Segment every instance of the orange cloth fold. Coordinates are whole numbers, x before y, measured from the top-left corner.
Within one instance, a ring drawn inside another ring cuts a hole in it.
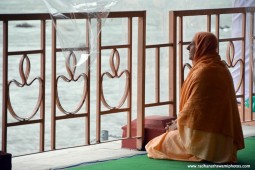
[[[177,130],[175,130],[173,131],[167,132],[153,139],[146,145],[146,149],[148,153],[148,157],[152,158],[161,159],[168,159],[184,161],[190,161],[197,162],[203,160],[189,153],[188,152],[182,143],[179,133]]]

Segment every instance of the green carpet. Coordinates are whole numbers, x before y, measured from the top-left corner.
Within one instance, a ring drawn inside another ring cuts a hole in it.
[[[139,155],[131,157],[105,161],[96,163],[83,165],[75,166],[71,168],[68,168],[68,170],[173,170],[200,169],[208,169],[212,170],[213,169],[217,170],[222,169],[245,169],[254,170],[255,168],[255,137],[250,137],[245,139],[245,149],[242,150],[238,152],[238,163],[233,165],[227,164],[220,164],[204,163],[184,162],[180,161],[162,160],[157,160],[148,158],[147,155]],[[240,166],[248,166],[246,165],[251,166],[245,168]],[[237,166],[239,166],[242,168],[237,168]],[[195,166],[196,166],[198,167],[196,169]],[[193,167],[189,167],[189,166],[193,166]]]

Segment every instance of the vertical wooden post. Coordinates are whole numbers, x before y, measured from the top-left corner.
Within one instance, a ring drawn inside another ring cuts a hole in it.
[[[179,57],[178,56],[179,60],[179,96],[181,96],[181,88],[184,81],[184,74],[183,59],[183,18],[181,15],[179,18],[179,30],[178,41]]]
[[[245,52],[246,47],[245,43],[246,37],[246,12],[242,13],[242,49],[241,54],[243,62],[244,60],[243,75],[243,82],[241,88],[241,92],[243,95],[243,97],[241,99],[241,111],[243,115],[243,121],[245,121],[245,109],[244,105],[245,99],[245,81],[246,77],[245,72]]]
[[[128,64],[128,69],[130,73],[130,75],[129,86],[130,90],[127,97],[127,107],[130,108],[130,111],[128,111],[127,122],[127,137],[130,138],[132,134],[131,133],[131,127],[132,111],[132,27],[133,29],[132,23],[132,19],[130,16],[128,19],[128,46],[129,44],[128,52],[128,56],[127,60]]]
[[[211,15],[207,15],[207,32],[211,32]]]
[[[146,34],[146,11],[144,11],[144,13],[143,17],[139,17],[138,20],[138,56],[137,81],[138,85],[137,83],[137,137],[138,135],[137,144],[137,149],[139,150],[143,149],[144,131],[144,124],[145,112],[144,114],[145,108],[145,54]]]
[[[249,45],[249,55],[250,53],[249,58],[250,67],[249,71],[250,69],[249,76],[250,74],[249,81],[250,79],[249,84],[249,107],[250,105],[249,109],[249,112],[251,116],[251,120],[253,120],[253,103],[254,101],[255,102],[254,100],[253,102],[253,86],[254,82],[253,83],[254,79],[253,77],[254,75],[254,60],[253,55],[254,49],[253,51],[254,41],[254,12],[250,12],[250,26],[249,30],[250,28],[249,37],[250,37],[249,42],[250,42]]]
[[[176,113],[177,111],[176,107],[177,103],[176,94],[176,57],[176,34],[177,36],[176,24],[177,20],[176,19],[175,13],[171,11],[170,13],[169,11],[169,43],[172,44],[169,48],[169,101],[173,101],[174,103],[174,104],[169,106],[169,116],[173,116],[176,117]]]
[[[2,81],[3,85],[2,92],[2,151],[5,152],[7,151],[7,109],[8,87],[8,21],[4,20],[6,21],[3,21],[3,67],[2,65],[3,70]]]
[[[56,36],[57,22],[58,21],[53,19],[52,22],[52,63],[52,67],[51,88],[51,149],[54,150],[56,149]]]
[[[216,14],[215,28],[215,34],[218,40],[219,40],[220,36],[219,38],[219,33],[220,19],[219,14]],[[219,41],[218,43],[217,52],[219,52]]]
[[[45,25],[45,20],[41,20],[41,51],[42,49],[41,58],[41,62],[40,60],[41,66],[41,76],[40,76],[42,79],[42,99],[40,107],[40,115],[41,119],[40,126],[40,152],[43,152],[44,150],[45,131],[45,63],[46,65],[45,58],[45,40],[46,38],[45,33],[45,29],[46,23]]]
[[[86,62],[86,66],[85,71],[88,77],[87,82],[86,91],[87,89],[87,96],[85,105],[86,109],[87,116],[85,116],[85,134],[86,132],[85,139],[85,144],[88,145],[90,144],[90,68],[91,64],[90,61],[91,56],[89,56]],[[89,19],[87,19],[86,24],[86,48],[88,49],[87,53],[89,54],[91,53],[90,48],[90,34],[89,27],[90,29],[91,20]]]
[[[158,104],[160,101],[160,47],[158,47],[154,50],[156,50],[155,53],[155,100]]]
[[[96,101],[96,142],[99,143],[100,143],[100,139],[101,123],[101,92],[102,94],[101,85],[102,82],[101,77],[101,42],[102,34],[101,25],[101,21],[102,20],[98,19],[97,24],[97,33],[98,37],[97,40],[97,89],[96,96],[97,94]]]

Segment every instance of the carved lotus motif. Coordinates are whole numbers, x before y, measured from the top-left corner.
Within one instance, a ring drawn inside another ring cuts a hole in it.
[[[21,83],[15,80],[11,80],[8,84],[8,109],[13,117],[17,120],[22,121],[26,121],[32,119],[36,114],[39,109],[42,99],[42,92],[43,86],[42,84],[43,80],[39,77],[34,78],[31,82],[28,82],[28,78],[30,73],[30,61],[27,55],[23,55],[20,61],[19,68],[19,72],[21,79],[22,82]],[[9,90],[11,85],[14,84],[18,87],[23,88],[21,87],[27,86],[31,86],[35,80],[39,82],[39,95],[37,101],[37,103],[29,117],[22,117],[18,116],[16,112],[14,111],[10,98],[10,92]],[[24,73],[24,71],[24,62],[26,62],[26,68]]]
[[[123,70],[123,71],[119,73],[120,59],[119,52],[115,49],[114,49],[111,54],[110,57],[109,62],[111,70],[112,73],[106,72],[102,74],[101,79],[102,77],[102,82],[101,87],[102,93],[101,98],[103,105],[109,109],[116,109],[121,108],[121,107],[125,102],[129,91],[130,85],[130,74],[128,70]],[[103,81],[106,76],[111,79],[118,78],[118,79],[124,76],[126,77],[125,88],[124,92],[120,100],[118,105],[116,106],[110,106],[108,102],[106,100],[104,95],[103,86]]]
[[[240,76],[239,80],[237,84],[237,86],[235,90],[236,92],[240,89],[243,79],[243,72],[244,62],[240,57],[239,59],[235,61],[234,59],[235,55],[235,49],[234,45],[232,41],[229,41],[226,53],[227,61],[226,63],[224,60],[224,62],[227,66],[227,67],[231,68],[230,67],[234,68],[239,62],[240,66],[240,73],[239,71]]]
[[[58,88],[56,88],[56,102],[57,106],[62,113],[67,114],[74,114],[78,112],[80,110],[84,103],[87,95],[87,84],[88,78],[86,74],[84,73],[80,74],[79,76],[75,78],[74,76],[75,74],[76,66],[77,62],[76,55],[71,51],[69,55],[66,59],[66,69],[68,73],[69,77],[68,79],[67,77],[62,75],[58,76],[56,80],[56,84],[58,85],[59,78],[60,79],[61,79],[68,83],[73,81],[76,82],[81,78],[83,78],[84,83],[83,88],[84,86],[82,96],[79,103],[75,109],[76,110],[69,112],[71,111],[66,111],[61,104],[58,93]],[[71,66],[70,62],[71,59],[71,57],[73,61]]]

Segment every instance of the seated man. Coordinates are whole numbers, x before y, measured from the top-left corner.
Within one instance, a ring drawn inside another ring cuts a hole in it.
[[[176,122],[169,126],[167,132],[153,139],[145,146],[148,153],[148,157],[158,159],[166,159],[186,161],[200,161],[204,160],[217,163],[236,162],[237,160],[237,151],[244,148],[244,142],[242,130],[232,78],[228,69],[222,61],[217,52],[217,46],[218,42],[216,37],[212,33],[204,32],[200,32],[195,34],[194,38],[187,48],[189,51],[190,56],[189,57],[193,64],[193,67],[190,71],[182,87],[180,103],[180,111]]]

